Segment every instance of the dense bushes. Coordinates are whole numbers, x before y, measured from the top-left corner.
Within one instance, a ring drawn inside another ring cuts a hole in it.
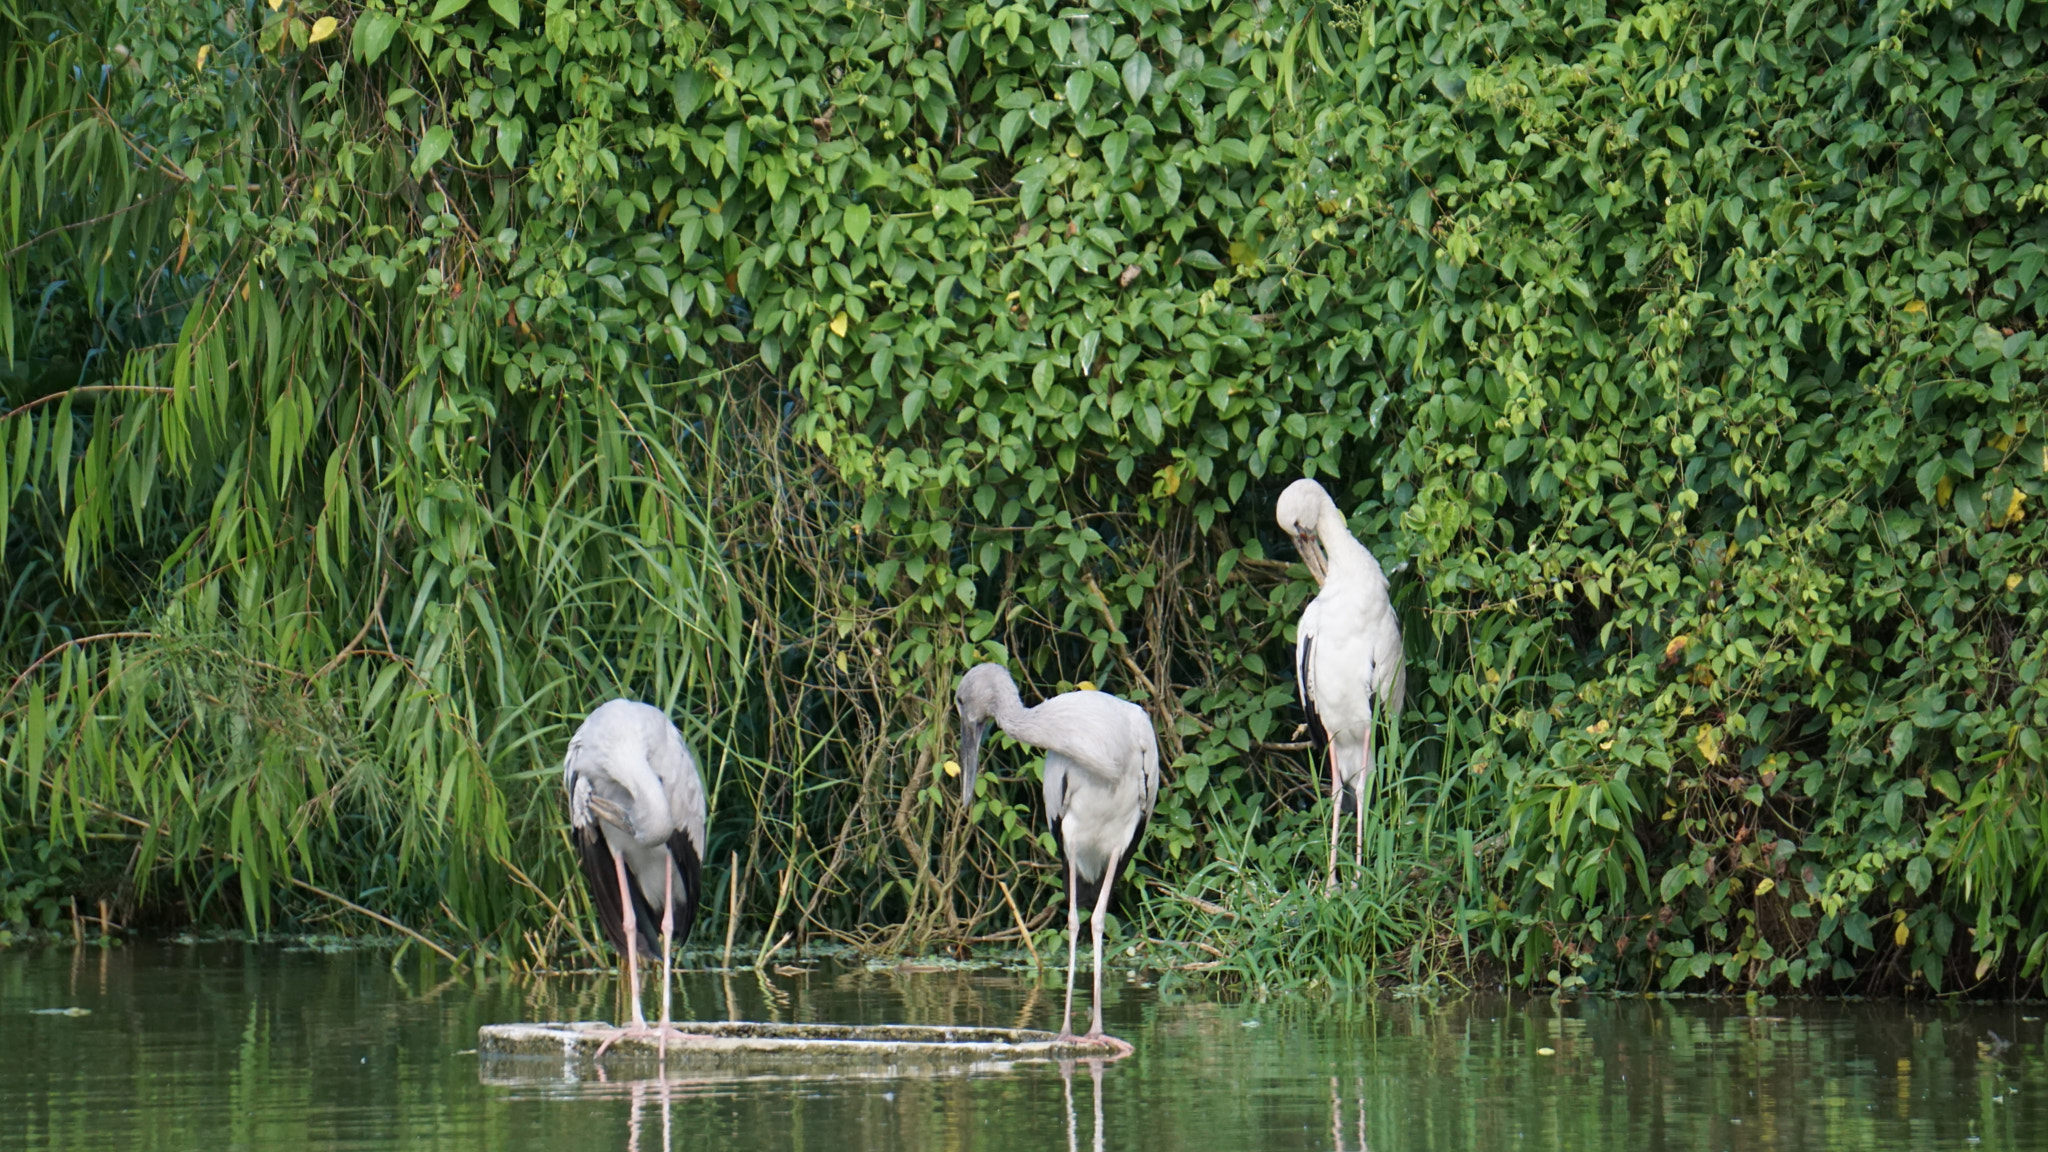
[[[1532,983],[1967,986],[2043,967],[2043,627],[2042,206],[2048,203],[2042,7],[1836,4],[1086,6],[468,2],[324,8],[283,1],[8,13],[4,452],[6,819],[128,857],[128,877],[205,896],[237,877],[251,917],[290,882],[325,887],[507,955],[549,949],[571,930],[550,765],[580,712],[614,689],[674,705],[715,764],[713,859],[739,853],[752,928],[803,924],[906,945],[1008,929],[997,878],[1022,878],[1040,907],[1058,881],[1027,790],[992,781],[966,818],[940,787],[951,680],[968,660],[1005,657],[1042,692],[1086,678],[1147,703],[1173,762],[1147,853],[1149,931],[1228,942],[1226,968],[1278,980],[1289,938],[1315,941],[1292,969],[1348,978],[1449,962],[1498,963]],[[1286,629],[1310,588],[1271,526],[1271,495],[1301,473],[1335,479],[1357,530],[1402,576],[1413,700],[1385,764],[1370,877],[1333,901],[1302,891],[1291,861],[1319,835],[1287,677]]]

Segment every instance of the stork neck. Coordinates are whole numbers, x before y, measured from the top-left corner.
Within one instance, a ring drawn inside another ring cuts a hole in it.
[[[1013,679],[1005,674],[998,683],[994,709],[994,718],[1003,731],[1012,737],[1026,743],[1041,747],[1045,746],[1045,738],[1048,734],[1039,731],[1046,726],[1036,720],[1036,710],[1025,706]]]
[[[1384,587],[1386,583],[1382,569],[1370,551],[1352,536],[1342,514],[1333,505],[1327,508],[1317,523],[1317,534],[1326,556],[1329,570],[1327,584],[1342,587]]]

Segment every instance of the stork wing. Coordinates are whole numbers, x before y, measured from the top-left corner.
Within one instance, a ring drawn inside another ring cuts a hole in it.
[[[700,860],[705,847],[707,811],[705,792],[695,759],[679,731],[671,723],[664,738],[650,753],[650,764],[661,785],[667,804],[669,818],[677,836],[687,837],[691,856]],[[677,852],[677,860],[682,860],[682,853]]]
[[[571,827],[571,834],[588,887],[593,909],[607,939],[622,956],[626,947],[620,889],[614,862],[597,822],[593,821],[580,827]]]
[[[1329,737],[1326,726],[1317,708],[1313,655],[1318,628],[1316,605],[1312,602],[1302,615],[1297,631],[1296,666],[1298,696],[1310,731],[1312,742],[1316,747],[1327,749]]]
[[[1377,696],[1387,705],[1390,718],[1401,711],[1405,699],[1406,679],[1405,655],[1400,630],[1391,605],[1388,604],[1374,636],[1374,669],[1371,687]]]
[[[1140,770],[1143,783],[1144,802],[1144,815],[1138,828],[1141,836],[1144,822],[1149,819],[1154,810],[1161,777],[1160,755],[1156,735],[1150,719],[1142,709],[1136,709],[1140,754]]]
[[[1049,828],[1057,835],[1066,811],[1069,785],[1069,765],[1066,757],[1058,751],[1048,751],[1044,757],[1043,774],[1043,789]]]

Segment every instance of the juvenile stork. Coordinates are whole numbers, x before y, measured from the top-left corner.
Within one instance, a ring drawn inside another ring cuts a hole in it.
[[[657,1034],[663,1057],[670,1036],[673,944],[687,937],[699,906],[706,819],[705,795],[695,762],[679,731],[659,708],[620,698],[600,706],[587,717],[570,741],[563,769],[572,833],[595,909],[605,934],[624,957],[630,991],[632,1025],[619,1036],[649,1034],[641,1005],[637,958],[655,956],[639,926],[660,920],[662,972],[661,1019]]]
[[[1072,1039],[1071,1022],[1082,905],[1093,907],[1094,995],[1088,1040],[1103,1040],[1102,1013],[1103,932],[1113,883],[1131,855],[1154,808],[1160,776],[1158,747],[1151,723],[1141,707],[1100,691],[1082,690],[1062,694],[1026,709],[1011,675],[999,665],[981,663],[964,674],[955,697],[962,725],[961,751],[963,802],[972,805],[981,744],[992,721],[1014,740],[1045,751],[1044,792],[1049,820],[1062,836],[1069,866],[1069,970],[1061,1039]]]
[[[1399,626],[1388,594],[1388,582],[1373,554],[1351,535],[1344,516],[1327,492],[1312,479],[1295,480],[1282,494],[1275,509],[1278,522],[1293,538],[1306,566],[1322,588],[1301,614],[1297,631],[1296,664],[1297,686],[1315,743],[1323,749],[1331,771],[1333,799],[1327,886],[1335,887],[1339,815],[1346,809],[1357,815],[1355,860],[1362,865],[1364,791],[1371,769],[1375,707],[1385,706],[1390,719],[1399,715],[1405,693],[1405,663]]]

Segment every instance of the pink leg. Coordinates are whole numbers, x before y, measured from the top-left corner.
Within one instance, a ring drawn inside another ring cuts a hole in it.
[[[631,1013],[635,1027],[645,1028],[644,1014],[641,1007],[637,969],[637,929],[630,881],[622,857],[615,849],[613,853],[620,894],[625,941],[625,964],[630,993]]]
[[[1326,876],[1326,890],[1334,890],[1336,886],[1335,868],[1341,811],[1342,779],[1333,749],[1329,757],[1332,776],[1332,815],[1330,836],[1328,870]]]
[[[1065,1007],[1059,1036],[1064,1039],[1072,1039],[1071,1025],[1072,1005],[1078,959],[1078,942],[1080,927],[1080,917],[1077,888],[1079,879],[1078,869],[1070,859],[1068,885],[1070,909],[1069,926],[1069,967]]]

